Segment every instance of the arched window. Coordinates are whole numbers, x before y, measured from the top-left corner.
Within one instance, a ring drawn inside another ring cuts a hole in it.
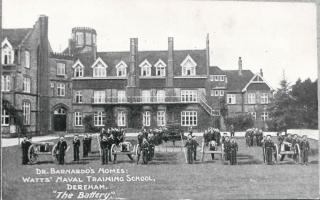
[[[74,70],[74,77],[83,77],[83,66],[82,68],[79,64]]]
[[[5,39],[2,43],[2,63],[5,65],[9,64],[13,64],[14,60],[14,53],[13,49],[11,45],[7,39],[6,37]]]

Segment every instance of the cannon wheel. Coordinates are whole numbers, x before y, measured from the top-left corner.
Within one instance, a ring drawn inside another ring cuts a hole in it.
[[[52,151],[51,155],[54,162],[57,162],[58,160],[57,148],[57,144],[55,144],[52,149]]]
[[[275,152],[274,152],[276,156],[275,157],[275,162],[277,163],[281,156],[279,151],[279,147],[276,143],[275,146]]]
[[[295,144],[294,149],[295,147],[295,151],[296,155],[295,153],[296,157],[296,162],[299,163],[300,163],[300,157],[301,153],[299,144]]]
[[[28,157],[30,164],[35,164],[37,160],[38,155],[37,155],[35,146],[33,145],[31,145],[28,150]]]

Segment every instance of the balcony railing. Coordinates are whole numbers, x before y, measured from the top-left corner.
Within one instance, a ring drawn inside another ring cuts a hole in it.
[[[91,98],[91,103],[96,104],[133,104],[131,103],[138,104],[154,104],[173,103],[198,103],[199,99],[196,97],[189,98],[185,98],[180,96],[167,96],[163,97],[155,96],[133,96],[129,97],[115,97],[95,98]]]

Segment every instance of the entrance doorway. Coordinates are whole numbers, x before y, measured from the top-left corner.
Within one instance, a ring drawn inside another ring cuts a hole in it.
[[[61,107],[54,110],[53,115],[53,127],[54,131],[66,131],[66,109],[65,109]]]

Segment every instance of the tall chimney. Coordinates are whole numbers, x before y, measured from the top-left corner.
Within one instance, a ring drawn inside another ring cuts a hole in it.
[[[136,38],[130,38],[130,54],[129,67],[129,71],[128,86],[133,87],[137,86],[136,85],[136,49],[137,51],[136,42]]]
[[[239,74],[241,77],[242,73],[242,61],[241,57],[239,57],[238,62],[238,68]]]
[[[173,83],[174,69],[174,60],[173,56],[174,46],[174,38],[172,37],[168,37],[168,64],[167,69],[166,86],[169,87],[173,87]]]
[[[209,33],[207,33],[206,40],[206,63],[207,75],[209,75],[210,60],[210,55],[209,40]]]
[[[260,76],[263,77],[263,71],[264,70],[260,69]]]

